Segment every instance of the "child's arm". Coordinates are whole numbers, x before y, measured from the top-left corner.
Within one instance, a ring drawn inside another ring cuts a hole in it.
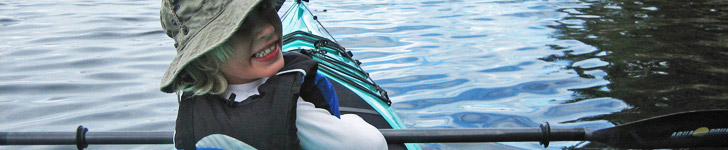
[[[314,70],[312,74],[306,76],[303,84],[301,90],[301,94],[300,96],[304,99],[308,101],[313,101],[320,102],[322,101],[328,104],[327,108],[323,108],[330,111],[333,116],[340,117],[340,112],[338,106],[339,105],[338,101],[338,97],[331,83],[328,78]]]
[[[349,114],[341,115],[341,119],[331,115],[328,111],[320,108],[316,108],[312,103],[299,99],[297,103],[296,118],[296,125],[298,129],[298,136],[301,142],[301,146],[305,149],[370,149],[372,150],[387,149],[387,143],[380,131],[366,122],[358,116],[353,114]]]

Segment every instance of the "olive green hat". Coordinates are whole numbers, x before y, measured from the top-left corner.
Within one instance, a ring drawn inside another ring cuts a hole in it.
[[[247,14],[251,10],[259,3],[266,0],[163,0],[160,13],[161,25],[167,35],[175,40],[175,45],[177,54],[162,78],[160,90],[168,93],[175,92],[171,85],[185,66],[197,58],[223,43],[237,31]]]

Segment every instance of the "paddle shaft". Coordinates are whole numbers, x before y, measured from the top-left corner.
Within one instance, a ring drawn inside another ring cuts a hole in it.
[[[549,141],[580,141],[584,140],[586,131],[584,128],[558,128],[552,129],[547,125],[539,128],[494,129],[379,129],[389,143],[432,143],[455,142],[500,142],[511,141],[515,142],[522,141],[538,141],[547,146]],[[174,133],[169,131],[165,132],[90,132],[82,126],[78,127],[77,132],[0,132],[0,145],[77,145],[80,147],[85,147],[89,144],[172,144]]]
[[[523,129],[382,129],[380,130],[389,143],[432,143],[455,142],[515,142],[538,141],[543,141],[543,136],[540,128],[525,128]],[[87,144],[171,144],[173,132],[88,132],[85,139]],[[5,143],[0,142],[0,145],[77,145],[76,132],[0,132],[0,136],[5,137]],[[549,141],[580,141],[584,140],[584,128],[557,128],[552,130],[551,136]]]
[[[432,143],[455,142],[513,142],[538,141],[546,147],[550,141],[592,141],[622,148],[640,148],[645,149],[668,148],[703,147],[728,147],[728,116],[728,110],[704,110],[678,113],[650,118],[613,127],[596,130],[588,130],[584,128],[551,128],[548,123],[536,128],[494,129],[379,129],[389,143]],[[172,144],[174,132],[89,132],[84,126],[79,126],[76,132],[0,132],[0,145],[76,145],[80,150],[91,144]]]
[[[87,132],[84,138],[87,144],[173,144],[172,138],[174,133],[169,131],[167,132]],[[0,132],[0,145],[77,145],[79,140],[77,140],[77,132]]]
[[[523,128],[521,129],[382,129],[380,130],[389,143],[432,143],[455,142],[513,142],[536,141],[544,141],[543,136],[540,128]],[[88,132],[85,136],[85,140],[87,144],[172,144],[173,132]],[[0,145],[77,145],[77,132],[0,132]],[[550,134],[550,141],[580,141],[584,140],[584,128],[554,128]]]
[[[542,128],[510,128],[508,129],[380,129],[388,143],[434,143],[457,142],[515,142],[538,141],[546,147],[549,141],[585,141],[586,130],[583,128],[552,128],[550,132],[546,133],[543,132]]]

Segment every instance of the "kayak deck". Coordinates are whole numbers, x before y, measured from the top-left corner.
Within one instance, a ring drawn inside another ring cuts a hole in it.
[[[339,101],[339,109],[342,114],[355,114],[374,126],[379,129],[404,129],[406,127],[395,111],[390,107],[391,103],[385,90],[378,86],[360,66],[360,62],[352,57],[353,53],[340,46],[324,27],[317,21],[317,17],[312,14],[304,2],[296,1],[285,13],[281,18],[283,26],[283,44],[282,48],[284,52],[291,51],[298,51],[310,56],[319,63],[318,71],[330,80],[337,94]],[[389,149],[421,149],[417,144],[389,144]]]

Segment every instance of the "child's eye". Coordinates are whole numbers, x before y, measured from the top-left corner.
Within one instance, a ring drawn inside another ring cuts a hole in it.
[[[270,4],[266,3],[263,3],[259,4],[259,5],[257,9],[262,12],[270,10],[272,8]]]

